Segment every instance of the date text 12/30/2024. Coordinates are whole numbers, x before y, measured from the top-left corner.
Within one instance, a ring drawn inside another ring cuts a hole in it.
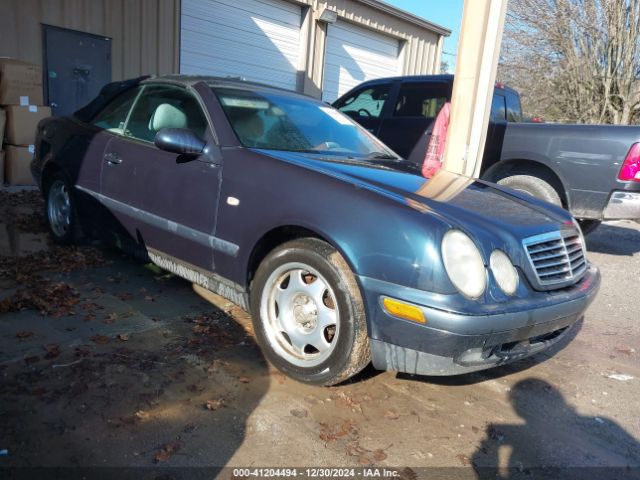
[[[400,477],[400,470],[384,468],[233,468],[233,478],[238,479],[249,478],[253,479],[258,478],[298,478],[302,479],[321,478],[391,478]]]

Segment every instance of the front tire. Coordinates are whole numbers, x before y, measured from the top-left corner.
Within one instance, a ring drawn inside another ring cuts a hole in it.
[[[261,263],[252,282],[250,297],[253,322],[257,340],[268,360],[283,373],[301,382],[324,385],[335,385],[358,373],[371,361],[363,299],[351,269],[339,252],[323,241],[311,237],[288,242],[273,250]]]
[[[71,244],[76,242],[82,237],[77,212],[75,200],[71,186],[61,173],[55,173],[46,180],[44,192],[45,204],[45,213],[50,233],[56,243],[63,244]]]

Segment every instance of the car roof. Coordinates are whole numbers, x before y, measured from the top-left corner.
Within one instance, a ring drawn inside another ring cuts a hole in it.
[[[365,86],[374,86],[379,84],[383,84],[400,81],[404,83],[423,83],[427,82],[432,83],[449,83],[453,82],[454,76],[453,74],[436,74],[432,75],[420,75],[400,76],[380,78],[366,81],[353,88],[359,88]],[[497,82],[495,86],[496,89],[509,91],[518,94],[515,90],[508,86],[501,83]]]
[[[239,77],[221,77],[201,75],[167,74],[169,75],[151,76],[140,83],[156,83],[160,82],[175,83],[186,85],[193,85],[197,83],[203,82],[213,88],[231,88],[252,91],[282,94],[318,100],[314,98],[298,92],[257,82],[248,81]]]

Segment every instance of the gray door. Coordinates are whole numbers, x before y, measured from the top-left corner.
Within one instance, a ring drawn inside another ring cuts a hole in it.
[[[62,28],[45,25],[43,29],[45,78],[45,103],[51,106],[53,114],[57,116],[69,115],[85,105],[95,97],[103,86],[111,81],[111,42],[110,38]]]

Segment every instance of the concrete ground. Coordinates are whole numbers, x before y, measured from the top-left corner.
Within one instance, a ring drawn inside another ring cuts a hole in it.
[[[640,225],[628,221],[606,224],[588,238],[589,258],[602,269],[603,282],[600,294],[568,344],[519,363],[476,374],[446,378],[417,377],[367,370],[348,385],[330,388],[310,387],[290,380],[268,366],[254,342],[248,315],[222,299],[215,306],[199,298],[185,281],[145,265],[119,252],[99,246],[61,247],[49,244],[37,191],[0,194],[0,467],[185,467],[224,466],[265,467],[352,466],[399,467],[401,478],[476,478],[477,471],[495,478],[537,478],[538,467],[608,467],[604,469],[564,469],[557,478],[565,478],[570,471],[582,478],[603,478],[608,471],[616,478],[634,478],[640,474],[640,316],[638,289],[640,282]]]

